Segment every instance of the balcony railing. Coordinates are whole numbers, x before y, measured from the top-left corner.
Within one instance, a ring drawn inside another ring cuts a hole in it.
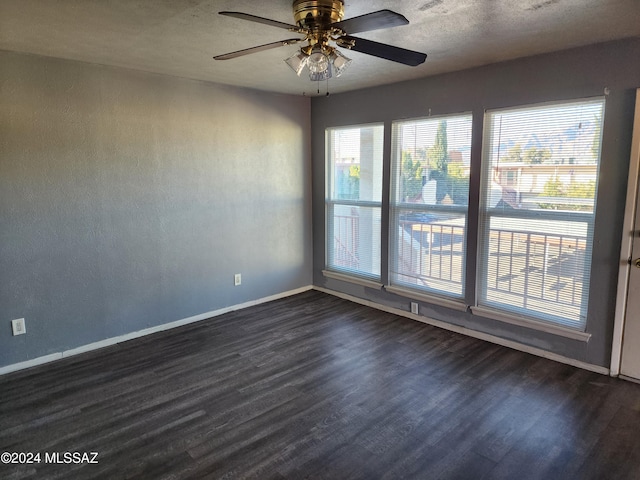
[[[333,253],[333,265],[337,267],[352,270],[358,270],[360,265],[358,248],[359,238],[359,216],[356,208],[351,208],[351,214],[347,215],[333,215],[334,240]]]
[[[487,301],[511,305],[516,308],[537,310],[571,318],[578,318],[583,300],[583,284],[585,269],[587,243],[585,236],[534,232],[524,232],[504,229],[496,230],[491,229],[489,241],[486,287]]]
[[[488,238],[487,277],[484,281],[487,301],[509,305],[517,309],[531,309],[543,312],[549,311],[570,317],[579,316],[583,298],[583,283],[587,243],[584,235],[559,234],[544,232],[525,232],[514,229],[500,228],[491,230]],[[395,244],[397,259],[392,264],[394,282],[415,286],[416,288],[461,295],[463,291],[466,228],[463,216],[457,220],[435,221],[426,223],[403,219],[398,222]],[[351,215],[334,216],[334,263],[348,269],[357,268],[359,260],[358,244],[359,226],[359,217],[355,209]]]
[[[431,289],[460,294],[462,293],[465,227],[448,223],[418,223],[407,220],[399,220],[397,247],[398,251],[396,280],[402,283],[410,284]]]

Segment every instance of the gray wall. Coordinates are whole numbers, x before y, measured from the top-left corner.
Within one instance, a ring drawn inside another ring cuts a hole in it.
[[[0,51],[0,367],[312,284],[311,217],[310,103],[308,98],[268,94],[170,77]],[[11,336],[10,319],[26,317],[27,335]],[[233,287],[233,273],[242,273],[242,287]]]
[[[421,311],[426,316],[532,346],[599,366],[609,366],[622,224],[626,190],[635,94],[635,88],[640,86],[640,39],[631,39],[508,62],[470,70],[354,92],[312,99],[312,114],[314,284],[323,287],[408,311],[410,299],[324,277],[321,272],[325,264],[325,230],[324,205],[325,171],[324,132],[327,127],[384,121],[386,129],[385,161],[387,176],[389,171],[390,129],[393,120],[426,116],[430,108],[433,115],[472,111],[474,116],[472,163],[472,179],[480,174],[482,122],[485,109],[522,105],[603,95],[605,87],[609,87],[603,131],[602,162],[597,202],[596,227],[587,330],[593,335],[588,343],[572,340],[423,303]],[[383,214],[383,267],[388,245],[388,218]],[[470,212],[477,212],[479,195],[477,188],[470,190]],[[469,251],[469,271],[474,272],[476,251]],[[477,232],[477,222],[469,221],[469,235],[473,238]],[[473,299],[473,291],[468,283],[467,301]],[[386,193],[383,206],[389,201]]]

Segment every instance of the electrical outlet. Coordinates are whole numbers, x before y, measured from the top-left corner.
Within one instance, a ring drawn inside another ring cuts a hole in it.
[[[24,334],[26,333],[26,326],[24,317],[19,319],[11,320],[13,333],[14,336]]]
[[[417,302],[411,302],[411,313],[416,314],[420,313],[419,312],[419,306]]]
[[[234,275],[234,285],[237,286],[241,285],[241,273],[240,275],[239,273]]]

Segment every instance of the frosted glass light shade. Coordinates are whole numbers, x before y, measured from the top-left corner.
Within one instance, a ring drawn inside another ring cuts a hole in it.
[[[307,64],[311,73],[320,73],[326,71],[329,65],[329,59],[324,53],[320,52],[313,52],[308,58]]]
[[[332,78],[332,69],[331,64],[327,64],[327,66],[325,70],[320,72],[316,72],[310,71],[309,77],[311,81],[320,81],[327,80],[331,78]]]
[[[309,59],[309,57],[301,52],[300,52],[286,59],[285,62],[299,77]]]
[[[335,77],[339,77],[349,66],[353,61],[336,50],[334,50],[330,56],[330,60],[332,64],[335,73]]]
[[[302,50],[284,60],[291,69],[299,76],[306,66],[309,68],[309,77],[311,81],[321,81],[340,76],[353,61],[333,48],[329,48],[325,53],[320,46],[316,45],[309,55]]]

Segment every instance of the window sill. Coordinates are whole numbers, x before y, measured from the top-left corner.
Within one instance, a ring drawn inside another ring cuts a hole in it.
[[[383,284],[375,281],[360,277],[353,276],[346,274],[326,270],[322,270],[322,273],[325,277],[347,282],[367,287],[369,288],[380,289],[382,288]]]
[[[450,299],[415,291],[394,286],[384,286],[385,290],[388,292],[412,299],[423,301],[423,302],[446,307],[460,311],[467,311],[467,305],[461,300]]]
[[[569,328],[550,324],[526,317],[515,315],[517,314],[507,313],[499,310],[478,306],[472,306],[471,310],[474,315],[480,316],[491,319],[548,333],[568,338],[585,342],[589,341],[591,337],[590,333],[579,331]]]

